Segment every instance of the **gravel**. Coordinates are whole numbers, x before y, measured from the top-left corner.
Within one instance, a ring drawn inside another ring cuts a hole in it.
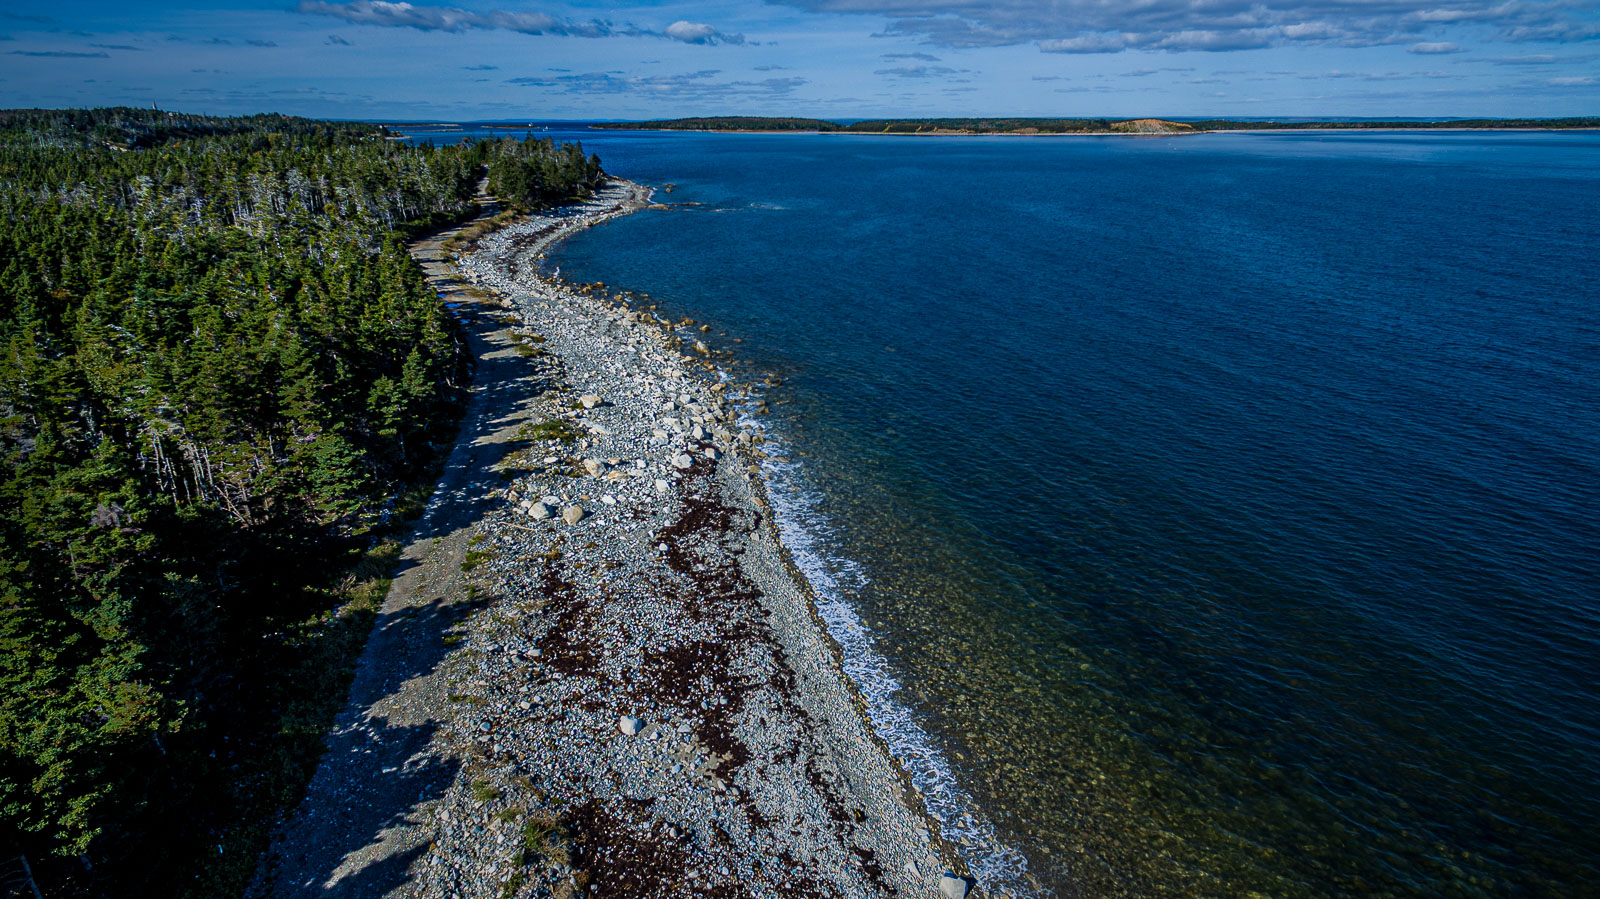
[[[478,394],[447,474],[407,556],[367,652],[405,657],[403,666],[364,657],[350,705],[301,811],[286,822],[257,887],[260,895],[467,897],[598,896],[941,896],[941,874],[959,862],[862,713],[805,585],[779,541],[758,474],[761,434],[738,423],[757,386],[732,383],[667,322],[601,285],[570,285],[536,277],[538,256],[563,234],[643,205],[644,189],[615,181],[590,204],[526,220],[488,236],[458,265],[461,276],[489,292],[482,302],[464,305],[480,332]],[[532,441],[525,425],[562,421],[577,439]],[[400,742],[380,768],[362,761],[373,740]],[[481,561],[468,572],[458,562],[469,545]],[[536,334],[541,353],[513,351]],[[495,323],[495,302],[515,315]]]

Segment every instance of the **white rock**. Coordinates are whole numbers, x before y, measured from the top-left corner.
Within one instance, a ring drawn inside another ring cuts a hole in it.
[[[619,718],[618,726],[620,731],[625,734],[631,736],[636,735],[643,729],[644,723],[640,718],[624,715]]]
[[[540,520],[551,518],[554,513],[552,507],[544,502],[539,502],[532,505],[529,509],[527,514],[532,518]]]
[[[587,515],[586,511],[581,506],[573,505],[568,507],[562,512],[562,517],[565,522],[570,525],[574,525],[582,521]]]
[[[963,878],[958,877],[952,872],[947,872],[940,878],[939,887],[941,895],[947,899],[965,899],[970,889],[968,881]]]
[[[602,397],[592,394],[588,394],[580,397],[580,403],[584,409],[592,409],[602,404]]]
[[[673,457],[672,464],[676,468],[685,470],[691,468],[693,464],[693,458],[684,452]]]
[[[617,505],[617,499],[612,495],[607,494],[601,497],[601,502],[606,505]]]
[[[708,459],[715,460],[719,457],[719,451],[713,447],[707,447],[702,454]]]
[[[605,473],[608,467],[605,461],[598,459],[586,459],[583,463],[584,470],[591,476],[598,477]]]
[[[664,494],[668,492],[670,488],[670,485],[668,481],[664,479],[655,479],[654,484],[655,490],[659,493]]]
[[[704,440],[706,435],[705,429],[699,425],[693,427],[691,434],[695,440]]]

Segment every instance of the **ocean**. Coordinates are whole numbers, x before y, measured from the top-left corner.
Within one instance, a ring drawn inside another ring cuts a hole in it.
[[[616,133],[557,123],[541,135],[580,140],[612,173],[657,186],[663,204],[571,238],[548,263],[565,277],[648,294],[663,313],[707,323],[734,376],[782,381],[765,391],[774,460],[766,465],[787,541],[814,583],[877,722],[981,875],[1019,895],[1574,895],[1600,884],[1600,194],[1600,135],[1589,133],[1254,133],[1155,138],[895,138],[847,135]]]

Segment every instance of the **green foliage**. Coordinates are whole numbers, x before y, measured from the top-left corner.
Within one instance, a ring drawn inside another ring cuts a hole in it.
[[[535,441],[558,441],[564,443],[570,443],[580,438],[583,434],[565,419],[549,419],[538,423],[524,425],[519,431],[519,436],[524,439]]]
[[[405,146],[377,127],[268,116],[229,119],[116,109],[0,112],[0,460],[0,841],[91,892],[131,896],[228,895],[249,878],[269,821],[303,789],[388,581],[395,544],[371,539],[375,521],[419,515],[428,492],[405,485],[430,478],[438,448],[448,444],[466,370],[461,335],[404,247],[407,234],[466,216],[487,158],[538,156],[501,145]]]
[[[488,191],[514,206],[524,209],[534,209],[589,196],[605,179],[597,156],[586,157],[577,143],[559,145],[550,139],[528,139],[521,141],[504,138],[481,144],[489,170]]]
[[[689,130],[698,131],[842,131],[844,126],[834,122],[810,118],[739,116],[722,116],[718,117],[696,117],[670,120],[618,123],[598,123],[590,126],[599,129]]]
[[[547,855],[559,842],[564,834],[559,821],[547,816],[532,817],[524,824],[521,835],[521,843],[524,850],[539,856]]]
[[[512,899],[527,883],[527,873],[520,869],[513,872],[511,876],[501,885],[499,894],[502,899]]]

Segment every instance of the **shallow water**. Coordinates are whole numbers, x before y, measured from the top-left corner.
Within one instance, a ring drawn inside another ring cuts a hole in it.
[[[778,484],[812,542],[809,557],[870,635],[896,694],[1007,843],[1023,848],[1032,872],[1061,895],[1570,894],[1600,879],[1600,687],[1600,410],[1600,136],[1585,134],[1233,134],[1170,139],[894,139],[844,136],[592,133],[578,134],[615,174],[676,188],[658,201],[702,204],[639,214],[573,238],[556,258],[566,276],[647,291],[668,312],[710,322],[750,370],[781,374],[769,422],[793,455]]]

